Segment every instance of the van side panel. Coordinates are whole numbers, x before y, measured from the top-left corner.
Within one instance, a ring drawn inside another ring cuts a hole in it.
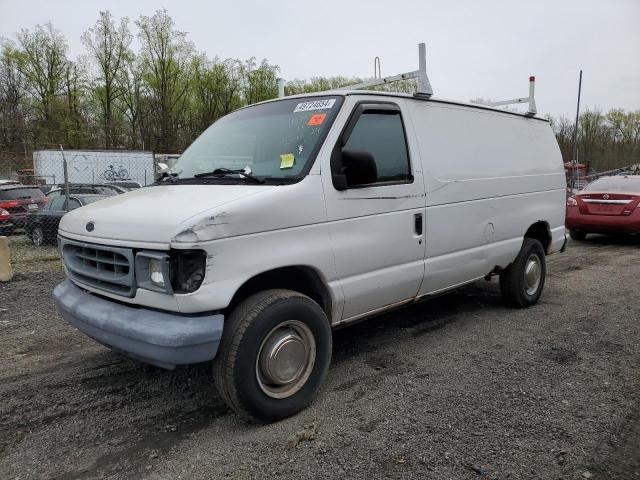
[[[539,221],[547,222],[553,235],[552,250],[558,250],[564,241],[565,179],[561,155],[551,128],[546,122],[498,112],[420,101],[409,102],[423,166],[426,189],[426,263],[425,278],[419,295],[433,293],[485,276],[497,266],[505,267],[514,260],[521,246],[524,234],[531,225]]]

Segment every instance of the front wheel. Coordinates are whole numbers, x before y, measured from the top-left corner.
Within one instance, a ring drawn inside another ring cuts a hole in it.
[[[535,239],[529,238],[525,238],[521,250],[513,263],[500,273],[500,287],[503,298],[507,304],[517,307],[527,307],[536,303],[540,297],[544,286],[546,275],[545,253],[541,242]]]
[[[239,304],[225,322],[223,337],[214,364],[214,378],[218,391],[227,404],[235,411],[246,418],[263,422],[272,422],[291,416],[308,406],[315,397],[326,376],[330,362],[332,347],[331,329],[326,315],[319,305],[305,295],[289,290],[268,290],[253,295]]]

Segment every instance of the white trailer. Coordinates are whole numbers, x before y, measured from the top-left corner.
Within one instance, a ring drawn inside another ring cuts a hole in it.
[[[154,153],[150,151],[92,150],[65,150],[64,155],[67,161],[69,179],[69,183],[102,183],[110,181],[127,180],[139,182],[143,186],[153,183],[155,179]],[[36,177],[44,178],[47,184],[59,184],[64,182],[63,157],[60,150],[40,150],[33,152],[34,172]]]

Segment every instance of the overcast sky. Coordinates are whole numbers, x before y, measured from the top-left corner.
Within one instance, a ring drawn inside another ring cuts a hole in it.
[[[186,31],[198,50],[213,56],[245,59],[254,56],[280,66],[282,78],[291,79],[318,75],[373,76],[373,57],[380,56],[383,76],[417,69],[417,42],[427,42],[427,69],[436,96],[467,101],[472,98],[504,99],[527,95],[527,76],[536,75],[536,99],[540,113],[574,116],[579,69],[584,69],[583,105],[611,108],[640,109],[640,0],[373,0],[273,1],[105,0],[22,0],[18,1],[0,0],[0,36],[15,38],[15,31],[51,21],[68,39],[72,59],[84,52],[79,35],[97,20],[98,11],[108,9],[116,17],[127,16],[133,21],[141,14],[149,15],[164,5],[180,30]]]

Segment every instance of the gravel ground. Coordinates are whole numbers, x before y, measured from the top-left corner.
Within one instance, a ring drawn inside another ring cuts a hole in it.
[[[0,284],[0,479],[146,478],[339,478],[534,479],[640,478],[640,308],[637,298],[640,269],[638,242],[596,237],[586,242],[572,245],[566,253],[550,257],[547,286],[539,304],[527,310],[511,310],[501,304],[496,281],[478,283],[446,295],[335,332],[333,363],[326,384],[312,407],[291,418],[272,425],[247,424],[228,411],[214,390],[208,365],[185,367],[171,372],[135,363],[102,347],[66,325],[55,312],[49,293],[62,276],[59,270],[19,274],[10,284]]]

